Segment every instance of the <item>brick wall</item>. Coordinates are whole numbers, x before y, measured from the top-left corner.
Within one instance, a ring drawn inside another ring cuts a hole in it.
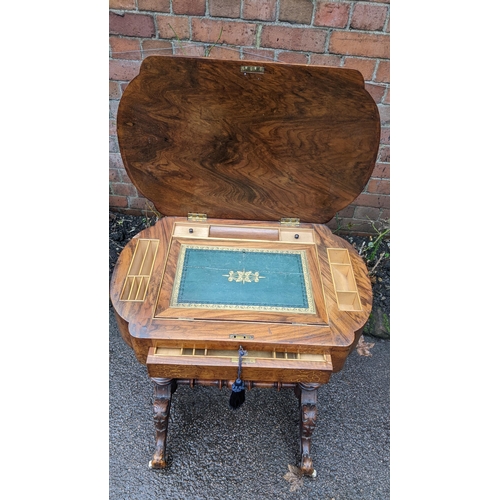
[[[109,81],[110,116],[110,210],[135,214],[143,213],[148,204],[131,183],[121,161],[116,134],[116,112],[121,95],[128,82],[137,75],[142,59],[150,55],[190,55],[232,59],[270,60],[285,62],[353,68],[359,70],[364,77],[367,90],[374,98],[379,108],[382,128],[380,147],[377,162],[371,178],[358,198],[328,224],[334,229],[340,227],[360,233],[373,233],[372,220],[378,227],[389,219],[390,136],[389,121],[390,97],[389,60],[390,0],[351,1],[276,0],[109,0],[109,48],[110,58]]]

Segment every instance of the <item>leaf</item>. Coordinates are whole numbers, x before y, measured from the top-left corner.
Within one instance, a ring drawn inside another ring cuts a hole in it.
[[[370,349],[376,344],[372,343],[369,343],[365,342],[364,337],[365,336],[361,335],[356,348],[359,355],[364,356],[372,356]]]
[[[296,491],[303,486],[303,474],[301,470],[297,467],[290,464],[288,466],[289,471],[282,477],[286,480],[291,483],[290,490],[292,492]]]

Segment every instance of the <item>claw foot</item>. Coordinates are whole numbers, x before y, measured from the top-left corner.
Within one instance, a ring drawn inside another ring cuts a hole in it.
[[[301,469],[304,475],[315,477],[316,477],[316,472],[313,466],[312,458],[308,455],[304,455],[302,456],[301,465]]]

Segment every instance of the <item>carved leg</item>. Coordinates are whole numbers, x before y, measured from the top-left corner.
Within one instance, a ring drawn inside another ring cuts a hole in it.
[[[300,432],[301,454],[301,470],[306,475],[315,476],[316,472],[313,467],[312,459],[310,455],[311,441],[311,436],[316,424],[317,412],[317,389],[322,385],[315,383],[298,383],[295,388],[295,393],[299,400],[300,416]]]
[[[165,449],[171,401],[171,397],[176,388],[176,383],[175,379],[165,378],[152,378],[154,385],[153,415],[156,431],[156,446],[153,458],[149,463],[150,468],[160,469],[166,467],[165,453]]]

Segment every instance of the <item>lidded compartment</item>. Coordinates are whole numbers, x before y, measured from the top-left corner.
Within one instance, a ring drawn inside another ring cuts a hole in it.
[[[376,104],[365,89],[362,75],[357,71],[344,68],[175,56],[150,56],[143,61],[139,74],[125,89],[118,111],[117,128],[120,151],[127,174],[138,189],[163,215],[184,216],[191,212],[206,214],[208,218],[264,221],[274,221],[289,217],[299,218],[301,222],[325,223],[357,197],[368,181],[374,167],[380,138],[380,121]]]

